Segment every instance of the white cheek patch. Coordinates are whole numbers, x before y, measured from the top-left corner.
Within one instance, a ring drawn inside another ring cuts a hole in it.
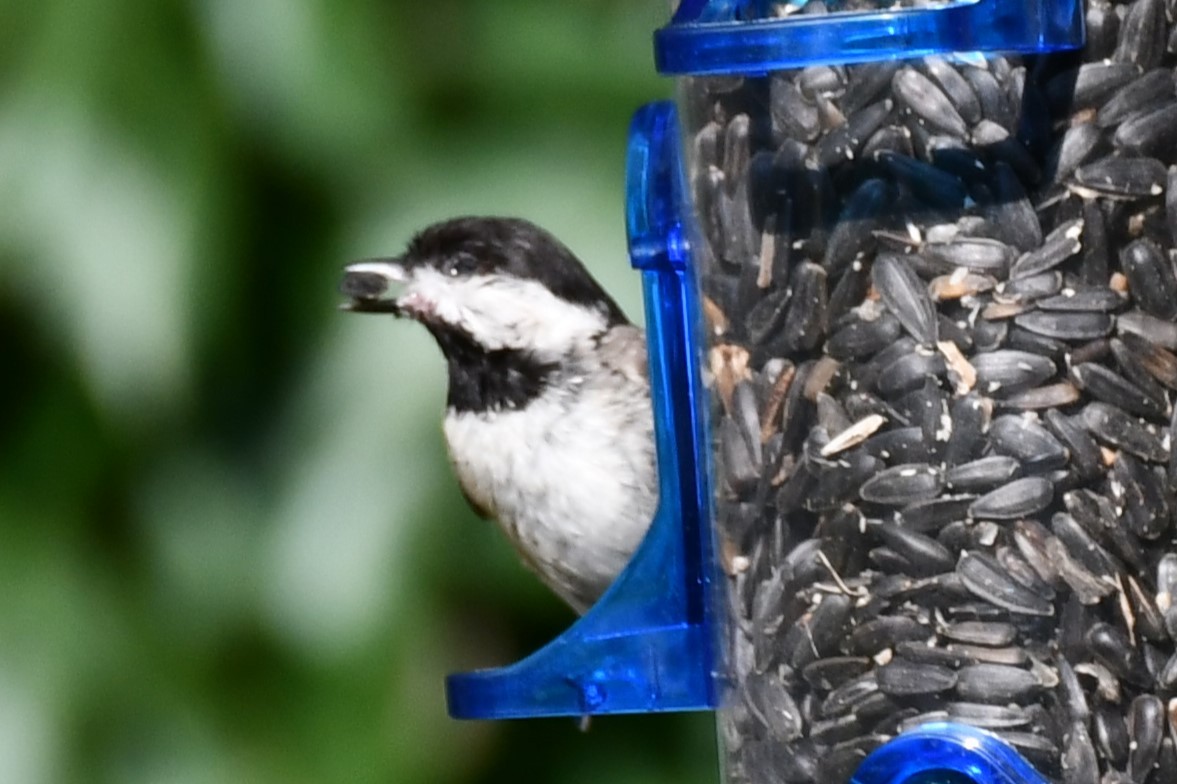
[[[427,301],[435,318],[466,331],[489,350],[508,348],[526,350],[539,355],[559,356],[572,346],[601,332],[607,326],[606,317],[597,310],[570,303],[557,297],[541,284],[534,281],[492,276],[449,277],[432,268],[416,269],[406,292]]]

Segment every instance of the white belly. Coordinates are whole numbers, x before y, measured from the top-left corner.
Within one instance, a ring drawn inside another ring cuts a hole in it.
[[[627,412],[606,412],[604,406],[621,404],[615,389],[608,396],[585,389],[576,397],[549,392],[520,411],[447,414],[444,430],[452,462],[462,486],[473,502],[495,518],[527,562],[558,595],[583,612],[624,567],[649,525],[656,507],[656,480],[652,441],[652,418],[648,409],[629,404]]]

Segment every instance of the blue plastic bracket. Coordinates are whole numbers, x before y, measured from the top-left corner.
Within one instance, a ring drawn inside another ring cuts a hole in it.
[[[715,562],[711,540],[709,470],[697,461],[710,455],[704,437],[706,411],[696,348],[699,311],[683,217],[686,203],[675,108],[670,102],[640,108],[631,124],[627,160],[627,227],[632,265],[642,272],[660,484],[660,503],[649,531],[627,568],[596,604],[566,632],[524,660],[499,669],[449,675],[447,682],[448,709],[454,718],[491,719],[708,709],[716,708],[719,665],[711,592],[722,584],[710,572]]]

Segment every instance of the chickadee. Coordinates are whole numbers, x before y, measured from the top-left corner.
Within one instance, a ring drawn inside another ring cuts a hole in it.
[[[525,220],[465,216],[436,224],[415,235],[402,256],[356,263],[346,268],[340,291],[350,299],[345,310],[387,313],[421,322],[433,336],[447,361],[448,387],[443,429],[451,464],[467,500],[476,512],[497,522],[525,562],[558,595],[581,614],[586,611],[624,568],[648,527],[657,506],[657,475],[644,335],[591,276],[572,252],[547,232]]]

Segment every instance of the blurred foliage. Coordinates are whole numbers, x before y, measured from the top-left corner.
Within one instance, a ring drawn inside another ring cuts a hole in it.
[[[440,444],[443,367],[424,330],[336,312],[335,282],[347,259],[398,251],[416,228],[461,213],[515,214],[543,223],[577,251],[633,315],[639,316],[640,291],[624,255],[622,171],[627,120],[637,105],[671,93],[653,72],[649,35],[668,13],[665,4],[617,0],[379,3],[362,0],[118,0],[30,3],[0,0],[0,582],[0,782],[561,782],[711,782],[717,779],[710,715],[601,718],[584,734],[570,720],[460,724],[444,716],[443,674],[513,661],[557,634],[571,618],[515,561],[507,545],[462,505]]]

